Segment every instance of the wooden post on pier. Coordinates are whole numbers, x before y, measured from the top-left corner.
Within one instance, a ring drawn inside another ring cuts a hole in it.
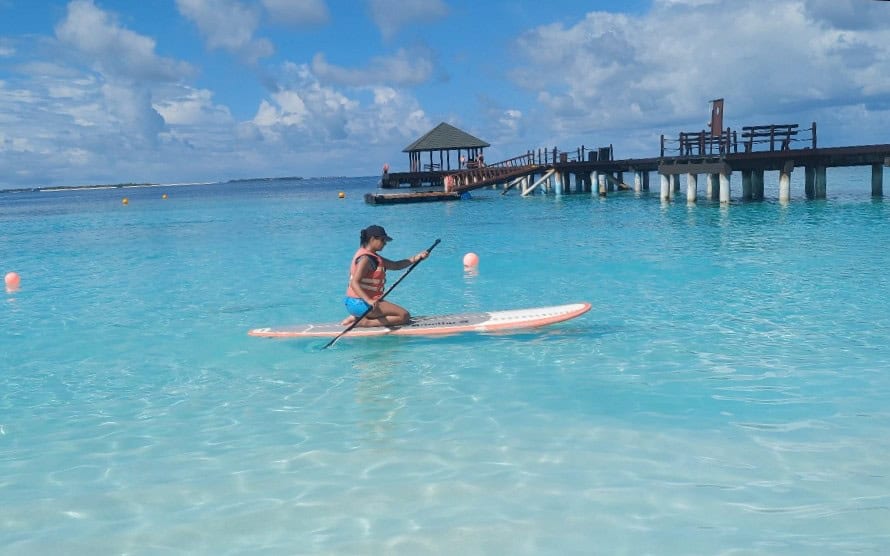
[[[753,199],[752,186],[752,170],[742,170],[742,199],[747,201]]]
[[[815,168],[814,191],[814,198],[819,199],[825,199],[827,195],[827,185],[826,166],[818,166]]]
[[[730,183],[731,174],[724,172],[720,172],[720,204],[728,204],[730,201],[730,196],[731,192]]]
[[[607,182],[605,173],[598,173],[598,184],[599,196],[604,197],[607,195]]]
[[[642,193],[642,185],[643,179],[642,172],[634,170],[634,193]]]
[[[872,164],[872,197],[883,197],[883,189],[882,185],[883,175],[883,165],[879,164]]]
[[[712,200],[719,197],[719,174],[709,173],[706,179],[706,188],[705,195],[707,200]]]
[[[691,173],[687,173],[687,204],[694,204],[697,199],[697,174],[689,172]]]
[[[670,182],[670,177],[665,174],[659,174],[660,178],[660,198],[662,202],[670,201],[671,197]]]
[[[790,179],[794,166],[794,162],[789,160],[785,163],[783,168],[780,172],[779,179],[779,203],[787,203],[790,199]]]
[[[815,198],[815,168],[812,166],[805,166],[805,195],[807,199],[811,199]]]
[[[764,170],[752,170],[752,199],[757,200],[764,200]]]

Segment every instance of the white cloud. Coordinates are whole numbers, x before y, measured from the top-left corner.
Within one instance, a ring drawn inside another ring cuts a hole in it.
[[[97,8],[92,0],[74,0],[69,3],[66,18],[56,26],[56,37],[63,43],[70,46],[83,55],[101,72],[112,76],[141,80],[177,80],[189,74],[192,70],[188,64],[159,56],[155,53],[155,40],[121,27],[112,15]]]
[[[519,110],[509,109],[503,111],[498,119],[498,122],[503,128],[508,130],[514,134],[517,134],[522,124],[523,113]]]
[[[223,49],[240,57],[252,64],[259,59],[270,55],[275,51],[272,43],[263,38],[253,38],[259,25],[260,17],[258,11],[235,0],[176,0],[177,7],[181,14],[195,23],[205,39],[207,46],[212,49]]]
[[[0,116],[6,135],[2,148],[14,154],[0,157],[0,174],[6,180],[15,179],[30,185],[97,183],[151,179],[147,174],[168,171],[163,167],[180,156],[175,153],[163,163],[164,143],[172,135],[154,102],[177,122],[179,137],[190,131],[182,116],[189,92],[180,82],[193,73],[190,65],[156,55],[154,40],[123,27],[114,15],[100,10],[91,0],[73,0],[55,28],[57,41],[41,39],[42,48],[27,52],[19,51],[10,79],[15,85],[0,91]],[[207,137],[214,130],[206,129],[201,133]]]
[[[293,86],[274,92],[271,97],[262,101],[253,122],[269,138],[277,139],[284,135],[299,134],[304,141],[334,140],[346,138],[346,124],[350,116],[358,107],[358,103],[332,88],[322,86],[311,74],[307,67],[290,65],[288,69],[294,81]]]
[[[708,113],[708,99],[726,97],[728,123],[738,125],[759,124],[751,119],[810,115],[812,105],[844,105],[848,98],[887,97],[890,87],[890,27],[855,31],[838,28],[829,19],[814,19],[812,5],[801,0],[699,1],[661,0],[650,13],[637,17],[595,11],[573,25],[553,24],[527,31],[516,43],[519,61],[511,74],[514,82],[538,95],[537,120],[562,134],[600,130],[689,126],[703,127]],[[862,15],[868,12],[863,1]]]
[[[829,26],[841,29],[879,29],[886,26],[888,15],[890,15],[890,5],[884,0],[807,0],[803,6],[813,20],[824,22]]]
[[[262,4],[267,12],[271,23],[278,25],[297,27],[306,27],[319,26],[328,23],[330,16],[327,6],[323,0],[261,0]]]
[[[356,134],[369,143],[377,143],[388,144],[392,139],[413,140],[431,129],[432,124],[418,101],[410,95],[399,90],[388,87],[376,87],[372,89],[373,95],[373,101],[364,113],[364,118],[358,119],[352,123],[352,128]]]
[[[141,137],[151,140],[164,128],[164,120],[151,104],[150,92],[143,89],[135,89],[124,84],[106,83],[101,86],[104,103],[112,117],[112,124],[121,129],[125,140],[130,140],[134,137]]]
[[[46,107],[56,113],[69,116],[73,125],[82,128],[90,127],[107,131],[113,130],[122,136],[122,147],[139,148],[154,144],[165,125],[164,119],[153,106],[153,88],[165,83],[177,82],[191,74],[192,68],[187,64],[155,54],[155,40],[122,27],[114,15],[98,8],[92,0],[72,0],[68,5],[66,17],[55,27],[57,39],[75,56],[86,61],[95,74],[70,76],[74,68],[43,63],[41,69],[48,69],[48,73],[37,75],[45,79],[46,97],[69,101]],[[61,77],[69,73],[67,80]]]
[[[338,85],[359,86],[386,84],[405,86],[415,85],[426,82],[433,73],[433,65],[428,52],[422,49],[416,48],[410,51],[400,48],[393,56],[383,57],[374,57],[362,68],[351,69],[329,64],[324,54],[320,53],[314,56],[312,62],[312,71],[320,80]]]
[[[186,87],[182,87],[170,92],[161,100],[155,103],[156,110],[162,115],[165,122],[171,126],[207,126],[232,125],[234,121],[227,107],[214,104],[212,91],[204,89],[199,90]]]
[[[290,148],[297,150],[324,148],[327,141],[344,141],[352,145],[373,144],[411,137],[429,130],[429,122],[416,99],[396,89],[388,87],[374,87],[366,90],[371,96],[366,103],[349,97],[336,89],[322,84],[306,65],[287,64],[285,71],[287,84],[262,101],[251,123],[265,140],[287,143]]]
[[[446,17],[449,12],[447,5],[441,0],[368,0],[371,16],[384,38],[389,39],[393,38],[402,27],[418,21],[428,24],[436,20]]]

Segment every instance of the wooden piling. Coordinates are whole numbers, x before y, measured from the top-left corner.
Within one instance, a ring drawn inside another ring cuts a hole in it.
[[[752,171],[752,200],[764,200],[764,171],[759,169]]]
[[[794,165],[794,161],[787,161],[780,172],[779,177],[779,201],[786,204],[790,199],[790,180]]]
[[[815,168],[809,165],[805,167],[805,195],[807,199],[811,199],[815,198]]]
[[[719,198],[719,174],[714,173],[710,173],[707,175],[706,196],[706,200],[713,200]]]
[[[687,173],[687,204],[694,204],[697,199],[697,174],[693,173]]]
[[[731,187],[730,178],[731,178],[730,174],[724,172],[720,174],[720,200],[721,204],[728,204],[730,201]]]
[[[815,169],[814,192],[814,199],[825,199],[827,195],[827,183],[826,166],[817,166]]]
[[[746,201],[753,199],[753,187],[752,170],[745,170],[741,172],[742,176],[742,189],[741,198]]]

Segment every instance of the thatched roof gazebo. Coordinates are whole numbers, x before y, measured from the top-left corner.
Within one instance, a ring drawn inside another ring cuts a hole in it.
[[[403,149],[409,156],[410,172],[452,170],[451,152],[455,151],[454,162],[454,168],[459,169],[463,166],[463,162],[475,164],[478,159],[483,155],[484,148],[490,146],[490,144],[446,123],[442,122],[430,131]]]

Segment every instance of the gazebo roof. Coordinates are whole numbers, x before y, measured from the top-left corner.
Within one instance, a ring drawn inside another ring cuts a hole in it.
[[[490,144],[475,137],[459,129],[444,122],[442,122],[430,131],[403,149],[403,152],[412,152],[465,149],[472,148],[489,147]]]

